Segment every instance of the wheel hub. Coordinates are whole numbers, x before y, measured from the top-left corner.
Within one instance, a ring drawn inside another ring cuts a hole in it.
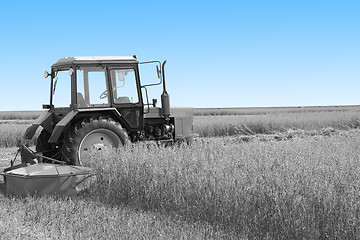
[[[79,146],[79,159],[81,162],[81,155],[85,152],[91,150],[104,150],[107,148],[118,147],[121,142],[119,137],[112,131],[107,129],[96,129],[90,132],[84,137]]]

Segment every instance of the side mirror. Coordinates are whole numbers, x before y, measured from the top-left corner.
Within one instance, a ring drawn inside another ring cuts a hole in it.
[[[44,78],[46,78],[50,76],[50,73],[47,71],[45,71],[44,74]]]
[[[161,72],[158,66],[159,65],[156,65],[157,75],[160,80],[161,74]]]

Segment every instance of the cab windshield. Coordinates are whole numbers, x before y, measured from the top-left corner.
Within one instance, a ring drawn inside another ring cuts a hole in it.
[[[111,94],[109,92],[108,86],[106,79],[105,68],[99,67],[84,66],[76,67],[76,73],[71,68],[69,69],[53,70],[54,74],[52,90],[52,104],[56,107],[69,107],[71,104],[71,74],[76,74],[76,99],[74,101],[78,108],[93,107],[108,107],[112,101],[115,105],[122,104],[135,104],[139,102],[135,73],[135,69],[131,68],[114,68],[109,71],[112,89]],[[111,96],[114,99],[110,99]]]

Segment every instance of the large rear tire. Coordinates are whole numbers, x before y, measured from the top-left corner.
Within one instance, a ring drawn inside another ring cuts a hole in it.
[[[101,150],[110,147],[114,147],[116,148],[122,145],[124,145],[129,141],[127,133],[120,124],[116,122],[109,118],[92,118],[88,119],[84,119],[72,126],[72,127],[68,133],[65,133],[61,150],[63,159],[67,164],[76,165],[83,165],[82,153],[92,149]]]

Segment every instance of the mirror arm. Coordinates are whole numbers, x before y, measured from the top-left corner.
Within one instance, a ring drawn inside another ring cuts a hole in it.
[[[143,85],[140,87],[146,87],[160,85],[162,84],[162,79],[160,76],[160,82],[152,84],[149,84]],[[162,65],[160,61],[149,61],[145,62],[140,62],[139,64],[155,63],[158,63],[160,65],[160,69],[162,69]]]

